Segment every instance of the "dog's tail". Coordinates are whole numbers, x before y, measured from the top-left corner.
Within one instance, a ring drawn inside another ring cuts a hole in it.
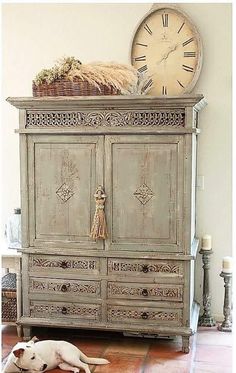
[[[94,358],[86,356],[84,353],[80,352],[80,358],[84,363],[91,364],[101,365],[103,364],[107,364],[110,362],[106,359],[100,358]]]

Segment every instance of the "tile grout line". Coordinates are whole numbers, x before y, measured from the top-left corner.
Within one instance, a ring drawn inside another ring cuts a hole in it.
[[[192,351],[192,353],[190,361],[190,372],[188,373],[194,373],[195,361],[196,352],[197,346],[197,334],[196,332],[193,336]]]
[[[131,356],[142,357],[143,359],[142,363],[142,367],[140,373],[145,373],[146,363],[148,355],[151,346],[151,342],[150,344],[149,342],[148,347],[146,354],[142,356],[138,354],[127,353],[123,353],[123,355],[127,355]],[[107,343],[107,344],[103,351],[101,352],[100,357],[104,357],[106,351],[109,346],[109,343]],[[96,365],[91,369],[91,373],[93,373],[95,371],[96,367]],[[114,354],[116,355],[118,353],[119,355],[119,352],[114,353],[110,353],[113,355]]]
[[[145,373],[146,368],[146,364],[149,351],[151,346],[151,341],[148,345],[148,348],[145,356],[144,356],[142,365],[141,372],[139,373]]]
[[[205,343],[203,344],[198,344],[198,346],[205,347],[205,346],[208,347],[212,347],[217,348],[215,347],[223,348],[221,347],[227,348],[231,348],[233,347],[229,345],[219,344],[209,344]]]
[[[105,351],[106,351],[109,345],[109,342],[106,342],[106,345],[102,351],[99,355],[100,358],[104,358]],[[94,365],[92,369],[91,368],[91,373],[93,373],[95,370],[97,366],[98,365]]]

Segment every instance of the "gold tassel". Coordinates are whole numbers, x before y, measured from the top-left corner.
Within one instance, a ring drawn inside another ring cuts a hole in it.
[[[90,237],[94,239],[94,240],[101,239],[105,239],[108,237],[107,230],[104,207],[106,196],[101,186],[99,186],[94,195],[96,204],[96,208],[90,235]]]

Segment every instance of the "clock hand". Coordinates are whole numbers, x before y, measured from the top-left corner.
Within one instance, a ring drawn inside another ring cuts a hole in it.
[[[170,53],[171,53],[177,49],[178,44],[175,45],[169,48],[169,50],[162,56],[161,60],[157,62],[157,65],[161,63],[162,61],[167,59]]]
[[[163,55],[162,60],[165,59],[167,59],[170,53],[171,53],[176,50],[177,46],[177,45],[170,47],[168,51]]]

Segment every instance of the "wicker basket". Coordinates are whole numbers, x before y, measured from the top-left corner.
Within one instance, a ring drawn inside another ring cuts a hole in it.
[[[52,96],[86,96],[109,95],[117,95],[121,93],[115,88],[111,86],[100,85],[100,90],[93,85],[86,81],[85,80],[75,79],[72,81],[64,79],[60,79],[60,80],[53,82],[49,84],[43,83],[37,86],[33,83],[33,97]]]
[[[16,274],[14,273],[7,273],[2,279],[2,322],[15,322],[17,319],[17,308],[16,287]]]

